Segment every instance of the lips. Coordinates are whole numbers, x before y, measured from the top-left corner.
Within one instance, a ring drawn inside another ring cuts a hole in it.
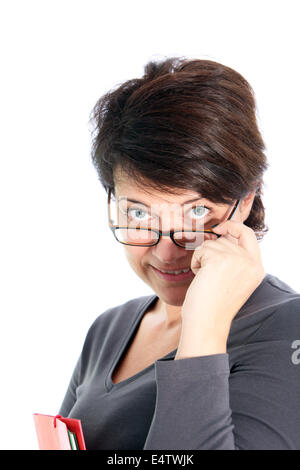
[[[187,268],[185,268],[173,270],[166,270],[160,269],[160,271],[166,274],[178,274],[183,272],[187,272],[191,269],[189,267]]]
[[[160,270],[156,269],[153,265],[152,267],[157,276],[161,279],[165,281],[171,281],[175,282],[191,280],[194,276],[194,275],[193,271],[189,268],[185,268],[185,272],[181,272],[177,274],[173,273],[165,273]]]
[[[170,269],[168,266],[168,268],[164,268],[153,266],[156,270],[157,269],[162,272],[168,273],[172,273],[176,272],[185,271],[190,269],[190,266],[186,267],[178,267]]]

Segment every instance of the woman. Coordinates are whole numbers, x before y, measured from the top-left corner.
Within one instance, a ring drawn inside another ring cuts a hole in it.
[[[95,126],[92,157],[100,179],[108,194],[109,225],[117,240],[122,243],[129,263],[138,276],[152,288],[155,294],[132,299],[101,314],[90,328],[60,411],[61,415],[81,419],[88,449],[300,449],[300,295],[276,277],[265,273],[258,243],[269,230],[265,225],[262,198],[263,174],[268,166],[264,152],[265,147],[256,122],[254,94],[248,82],[235,70],[213,61],[169,58],[160,62],[147,63],[143,78],[126,81],[100,98],[93,111]]]

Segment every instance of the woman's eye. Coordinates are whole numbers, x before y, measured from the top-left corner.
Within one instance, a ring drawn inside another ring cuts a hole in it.
[[[202,218],[206,216],[209,211],[210,213],[209,209],[204,206],[198,205],[196,206],[194,206],[191,210],[191,216],[197,218],[195,219],[199,219]]]
[[[129,208],[127,211],[127,215],[134,218],[138,220],[146,220],[145,217],[146,216],[148,215],[147,211],[144,210],[140,208]]]

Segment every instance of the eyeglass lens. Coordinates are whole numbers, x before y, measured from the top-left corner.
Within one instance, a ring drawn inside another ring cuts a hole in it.
[[[159,233],[154,231],[138,228],[119,228],[115,229],[115,235],[119,242],[126,244],[140,246],[154,245],[158,241]],[[218,236],[211,233],[195,232],[191,232],[185,231],[183,232],[175,232],[173,236],[174,236],[174,241],[180,246],[186,249],[194,249],[201,244],[205,240],[216,240]]]

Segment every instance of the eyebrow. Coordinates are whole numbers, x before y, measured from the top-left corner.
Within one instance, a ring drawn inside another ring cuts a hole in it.
[[[133,199],[125,197],[121,197],[117,200],[119,201],[124,200],[124,199],[131,202],[135,203],[142,204],[147,207],[151,207],[150,206],[146,204],[141,201],[140,201]],[[198,197],[200,198],[196,198],[183,202],[181,205],[198,201],[203,198]]]

